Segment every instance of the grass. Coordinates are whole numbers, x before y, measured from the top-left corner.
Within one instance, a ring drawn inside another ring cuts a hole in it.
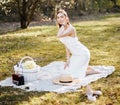
[[[57,94],[52,92],[27,92],[19,89],[15,89],[11,87],[0,87],[0,105],[55,105],[119,105],[120,101],[120,65],[119,67],[120,61],[120,14],[117,14],[117,16],[112,14],[112,16],[107,16],[102,18],[98,20],[86,21],[77,22],[73,24],[76,28],[79,39],[82,43],[88,47],[91,53],[91,58],[90,65],[112,65],[116,68],[115,72],[106,78],[99,79],[99,80],[93,83],[91,83],[91,85],[94,89],[98,89],[102,91],[103,95],[99,97],[98,98],[96,102],[92,103],[88,101],[85,95],[85,86],[80,89],[84,91],[82,91],[77,93],[68,92],[70,93],[61,94]],[[34,27],[30,27],[27,29],[10,32],[0,35],[0,80],[2,80],[9,76],[10,76],[13,71],[13,67],[16,63],[20,61],[21,58],[27,55],[31,56],[35,59],[37,64],[43,66],[53,61],[65,60],[65,52],[63,44],[60,43],[56,36],[57,31],[57,27],[55,26],[38,26]]]

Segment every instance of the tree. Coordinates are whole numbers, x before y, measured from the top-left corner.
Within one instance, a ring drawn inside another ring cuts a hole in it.
[[[117,7],[117,0],[110,0],[113,2],[115,8],[116,5]]]
[[[32,19],[36,8],[40,0],[14,0],[17,4],[18,13],[20,18],[21,28],[23,29],[27,28]]]
[[[6,1],[8,0],[4,1],[6,0],[1,0],[0,3],[0,15],[3,16],[11,16],[16,13],[15,6],[16,8],[16,5],[14,1],[10,0]]]
[[[23,29],[27,28],[30,23],[33,19],[34,17],[32,16],[36,16],[34,14],[35,12],[37,16],[39,12],[42,15],[40,15],[41,17],[39,18],[44,18],[44,17],[49,19],[54,20],[55,17],[58,9],[61,8],[65,9],[68,13],[68,15],[73,16],[80,15],[84,15],[90,13],[98,13],[113,12],[111,11],[115,12],[120,11],[120,0],[0,0],[0,20],[5,20],[9,21],[11,19],[13,21],[20,21],[21,27]],[[19,19],[18,17],[19,15]]]

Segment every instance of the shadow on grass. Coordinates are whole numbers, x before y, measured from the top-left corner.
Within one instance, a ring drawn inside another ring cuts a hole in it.
[[[8,22],[4,23],[2,22],[0,26],[0,35],[4,35],[4,34],[18,32],[18,33],[21,32],[25,32],[26,30],[30,32],[30,31],[33,32],[34,30],[34,32],[39,30],[39,31],[43,30],[39,28],[41,27],[43,27],[41,26],[45,27],[49,26],[47,27],[55,26],[55,24],[51,23],[48,22],[44,23],[41,22],[41,23],[37,21],[35,22],[31,22],[31,24],[27,27],[29,28],[23,29],[21,28],[18,21],[17,23],[14,22]],[[38,28],[32,29],[30,28],[33,27],[38,27]],[[45,29],[47,29],[46,27]]]
[[[25,102],[29,102],[31,97],[40,97],[46,94],[48,92],[26,92],[25,90],[17,89],[16,89],[12,87],[0,87],[0,105],[14,105],[19,104]]]

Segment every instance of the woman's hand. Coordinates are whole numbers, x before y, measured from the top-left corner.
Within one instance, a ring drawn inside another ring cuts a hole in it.
[[[59,39],[60,37],[63,33],[64,30],[64,26],[61,26],[58,31],[57,36]]]
[[[66,27],[67,23],[65,21],[64,23],[63,21],[62,26]]]
[[[68,66],[69,68],[69,62],[68,60],[65,64],[64,68],[65,70]]]

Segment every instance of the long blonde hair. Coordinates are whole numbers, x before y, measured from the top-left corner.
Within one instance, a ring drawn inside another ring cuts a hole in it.
[[[62,9],[59,9],[57,13],[57,16],[60,12],[61,13],[65,16],[66,16],[68,20],[67,24],[70,24],[68,15],[66,11]],[[62,25],[58,23],[57,23],[59,27],[59,29]]]

